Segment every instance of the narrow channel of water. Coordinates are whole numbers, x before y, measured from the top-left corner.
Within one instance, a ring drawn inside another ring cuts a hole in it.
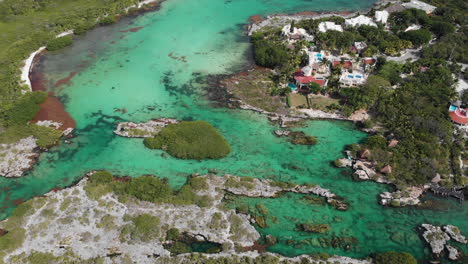
[[[439,210],[390,209],[377,205],[377,195],[388,187],[371,182],[357,183],[329,164],[341,155],[345,145],[363,140],[366,136],[349,123],[333,121],[308,121],[301,130],[318,137],[320,143],[315,146],[294,146],[272,134],[276,127],[260,114],[245,111],[214,108],[203,95],[207,75],[231,73],[244,67],[251,51],[248,40],[242,33],[243,27],[250,15],[309,10],[354,10],[371,7],[372,0],[350,1],[319,0],[315,1],[247,0],[220,1],[216,0],[167,0],[160,11],[146,14],[135,19],[124,19],[115,25],[96,29],[84,36],[71,47],[56,53],[51,53],[41,59],[37,67],[44,75],[50,90],[60,96],[69,112],[77,120],[78,127],[72,144],[63,144],[40,157],[40,161],[26,177],[15,179],[0,179],[4,191],[0,195],[2,206],[1,217],[6,217],[20,200],[43,194],[53,188],[67,186],[91,169],[108,169],[117,174],[136,176],[144,174],[155,174],[161,177],[167,177],[174,186],[181,186],[189,174],[194,172],[205,173],[209,171],[303,183],[314,183],[330,189],[350,202],[351,208],[346,212],[339,212],[326,206],[317,207],[306,203],[300,195],[289,195],[276,199],[247,199],[241,202],[253,205],[260,202],[265,204],[278,222],[269,222],[270,226],[259,231],[263,234],[274,234],[281,242],[270,250],[288,255],[323,251],[356,257],[364,257],[373,252],[387,250],[407,251],[421,258],[426,252],[415,227],[424,222],[456,225],[468,234],[466,205],[461,205],[451,200],[436,201],[440,206]],[[233,152],[226,158],[216,161],[183,161],[167,156],[162,151],[145,149],[140,139],[128,139],[115,136],[112,132],[116,122],[123,120],[142,121],[159,117],[170,117],[187,120],[206,120],[218,128],[232,145]],[[305,234],[295,230],[295,224],[300,222],[330,223],[332,227],[331,233],[320,235]],[[332,245],[317,246],[318,237],[331,238],[335,236],[356,238],[358,242],[349,249],[334,249]],[[57,82],[77,71],[69,85],[54,86]],[[142,27],[138,30],[127,30]]]

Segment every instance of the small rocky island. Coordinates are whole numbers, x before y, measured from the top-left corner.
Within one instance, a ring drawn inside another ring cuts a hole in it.
[[[198,160],[209,159],[219,159],[228,155],[231,150],[228,142],[215,127],[205,121],[185,121],[179,122],[178,120],[165,118],[161,119],[156,119],[143,123],[135,123],[131,122],[119,123],[114,133],[121,136],[135,138],[144,138],[144,145],[150,149],[160,149],[164,150],[174,157],[182,159],[194,159]]]

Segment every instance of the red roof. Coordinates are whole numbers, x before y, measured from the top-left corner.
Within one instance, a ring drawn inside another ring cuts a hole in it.
[[[298,75],[294,77],[296,81],[297,81],[302,84],[306,84],[313,83],[313,82],[319,84],[320,86],[324,86],[325,84],[325,79],[317,79],[313,76],[304,76]]]
[[[344,61],[342,65],[343,68],[349,68],[353,66],[351,65],[353,65],[351,61],[347,60],[348,61]],[[341,61],[333,61],[333,66],[336,66],[341,64]]]
[[[364,59],[364,63],[367,64],[373,64],[377,61],[374,59],[370,58],[368,59]]]
[[[457,110],[449,112],[449,114],[453,122],[460,124],[468,124],[468,116],[465,115],[468,110],[466,109],[462,109],[458,108]]]

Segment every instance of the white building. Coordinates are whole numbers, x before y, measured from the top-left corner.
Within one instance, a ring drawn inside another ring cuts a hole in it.
[[[343,71],[341,76],[339,80],[339,82],[345,86],[349,86],[348,87],[361,85],[366,83],[367,79],[367,75],[364,72],[355,70],[351,73],[346,71]]]
[[[356,50],[356,51],[360,52],[366,48],[367,48],[367,44],[364,42],[354,42],[354,45],[353,45]]]
[[[306,30],[302,28],[298,28],[294,27],[291,31],[291,26],[292,25],[288,24],[284,26],[282,30],[282,34],[287,37],[289,38],[287,39],[294,40],[303,39],[307,41],[312,41],[314,40],[313,36],[308,34]]]
[[[381,11],[376,11],[375,14],[375,21],[380,22],[384,24],[386,24],[389,17],[389,12],[385,10]]]
[[[411,0],[410,2],[406,3],[402,3],[403,6],[408,9],[412,8],[419,9],[424,11],[428,14],[432,13],[436,8],[435,6],[425,3],[421,1],[415,0]]]
[[[365,15],[361,15],[355,18],[347,19],[345,21],[346,26],[350,26],[354,27],[364,25],[372,26],[377,27],[376,23],[369,17],[363,16]]]
[[[337,24],[333,22],[321,22],[320,24],[319,22],[318,28],[320,32],[326,32],[330,30],[333,30],[343,32],[343,30],[342,26]]]

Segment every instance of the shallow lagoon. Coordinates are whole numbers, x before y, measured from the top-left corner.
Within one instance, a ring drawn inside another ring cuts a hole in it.
[[[253,112],[213,107],[204,95],[207,74],[228,74],[246,67],[250,53],[248,40],[241,32],[250,15],[311,10],[354,10],[370,7],[373,1],[336,1],[328,0],[312,1],[248,0],[230,1],[208,0],[168,0],[158,12],[149,13],[134,19],[124,19],[115,25],[99,28],[85,35],[70,48],[43,57],[37,67],[44,74],[49,86],[65,103],[67,109],[79,124],[72,144],[64,144],[41,156],[40,161],[28,176],[18,179],[0,179],[4,191],[0,195],[3,208],[1,217],[6,217],[19,199],[27,199],[36,195],[41,195],[55,187],[67,186],[92,169],[108,169],[117,174],[137,176],[143,174],[155,174],[161,177],[167,177],[174,186],[182,185],[189,173],[214,171],[242,176],[250,176],[302,183],[314,183],[330,189],[350,202],[350,211],[340,212],[328,207],[317,207],[304,203],[299,195],[289,195],[276,199],[259,199],[279,221],[261,230],[262,234],[273,234],[282,241],[269,250],[289,255],[322,251],[356,257],[364,257],[373,252],[390,250],[407,251],[421,258],[428,253],[417,233],[416,227],[423,222],[456,225],[468,234],[468,212],[465,206],[451,200],[434,200],[442,205],[439,210],[401,209],[388,209],[377,204],[377,195],[388,187],[370,182],[357,183],[329,164],[341,155],[344,146],[365,139],[365,134],[357,130],[350,123],[333,121],[308,121],[301,130],[318,137],[320,143],[315,146],[294,146],[272,134],[276,128],[262,115]],[[184,161],[169,157],[161,151],[145,149],[140,139],[124,139],[112,134],[116,122],[123,120],[141,121],[159,117],[170,117],[188,120],[206,120],[218,128],[231,143],[233,151],[228,157],[218,161]],[[333,235],[357,237],[359,243],[349,251],[340,249],[322,248],[309,242],[299,242],[307,239]],[[325,235],[312,235],[295,231],[294,223],[308,221],[332,224],[332,231]],[[55,82],[77,72],[69,86],[54,87]],[[246,199],[248,204],[259,203],[258,199]],[[136,27],[144,27],[136,32],[126,31]],[[290,239],[297,241],[289,246],[285,241]]]

